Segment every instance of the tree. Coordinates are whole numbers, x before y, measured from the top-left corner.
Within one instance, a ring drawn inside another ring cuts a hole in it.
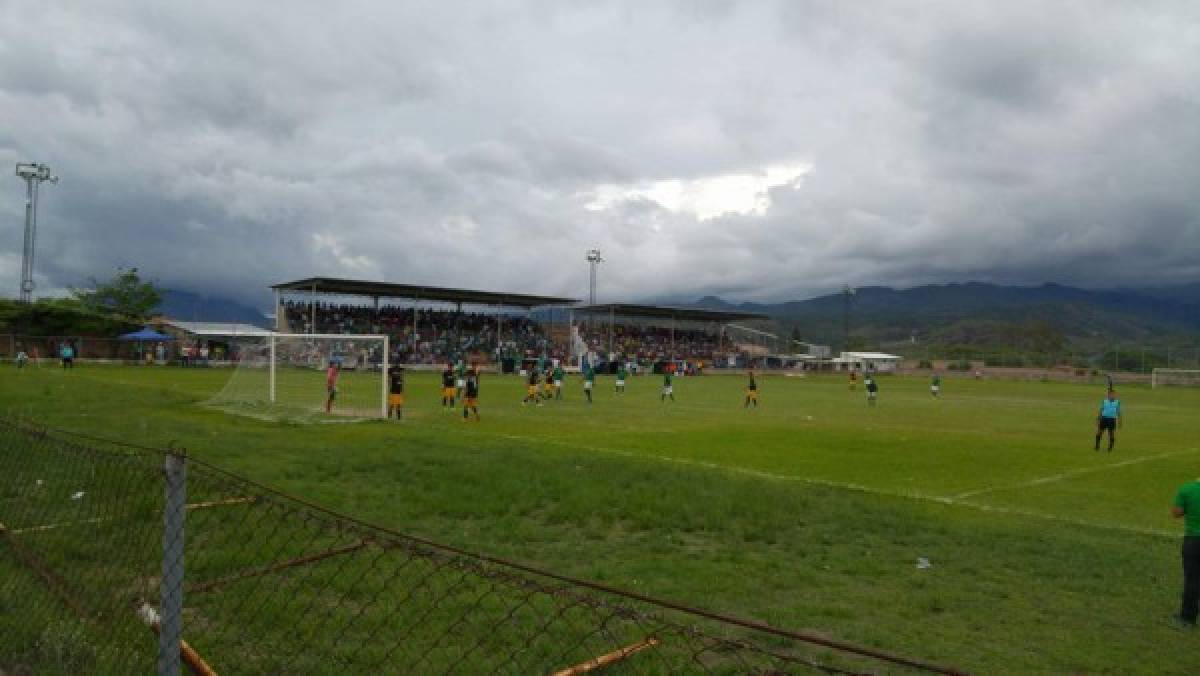
[[[137,268],[122,269],[108,282],[102,283],[92,278],[92,289],[73,289],[72,294],[88,312],[104,315],[136,323],[144,322],[161,302],[162,298],[160,291],[150,282],[141,280]]]

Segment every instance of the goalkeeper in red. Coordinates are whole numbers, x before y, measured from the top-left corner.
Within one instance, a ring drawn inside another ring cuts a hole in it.
[[[325,412],[328,414],[332,413],[332,408],[337,392],[337,383],[339,376],[339,363],[335,360],[330,360],[326,375],[326,383],[327,397],[325,405]]]

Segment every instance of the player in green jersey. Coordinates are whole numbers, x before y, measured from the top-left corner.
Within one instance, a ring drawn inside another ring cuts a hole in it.
[[[564,372],[561,366],[561,364],[556,362],[553,368],[552,374],[555,399],[559,400],[563,400],[563,392]]]
[[[590,405],[592,402],[592,390],[594,386],[595,378],[595,370],[589,362],[584,370],[584,378],[583,387],[587,401]]]

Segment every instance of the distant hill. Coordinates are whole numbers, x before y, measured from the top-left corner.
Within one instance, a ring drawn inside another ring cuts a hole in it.
[[[919,338],[922,342],[939,344],[986,343],[1017,339],[1026,333],[1056,333],[1071,343],[1099,343],[1118,340],[1156,341],[1173,340],[1196,340],[1200,335],[1200,284],[1146,289],[1089,290],[1049,283],[1033,287],[1017,287],[973,282],[957,284],[929,285],[900,290],[887,287],[861,287],[851,298],[850,313],[851,333],[870,344],[881,345]],[[803,300],[771,304],[747,303],[733,304],[711,295],[697,300],[692,306],[723,310],[744,310],[764,313],[809,341],[838,345],[842,344],[844,296],[839,293]]]
[[[179,290],[165,290],[163,294],[163,299],[157,310],[169,318],[186,321],[234,322],[251,324],[269,328],[270,322],[260,310],[226,298],[202,296],[191,292]]]

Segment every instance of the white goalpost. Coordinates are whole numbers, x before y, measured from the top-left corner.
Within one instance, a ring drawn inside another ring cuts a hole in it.
[[[1151,382],[1152,388],[1156,388],[1164,386],[1200,386],[1200,370],[1193,369],[1154,368],[1152,372]]]
[[[239,342],[235,368],[224,388],[206,403],[219,409],[266,419],[304,419],[325,414],[327,401],[326,370],[333,363],[340,365],[335,395],[329,414],[359,418],[387,417],[388,371],[390,367],[390,344],[387,335],[339,334],[275,334]]]

